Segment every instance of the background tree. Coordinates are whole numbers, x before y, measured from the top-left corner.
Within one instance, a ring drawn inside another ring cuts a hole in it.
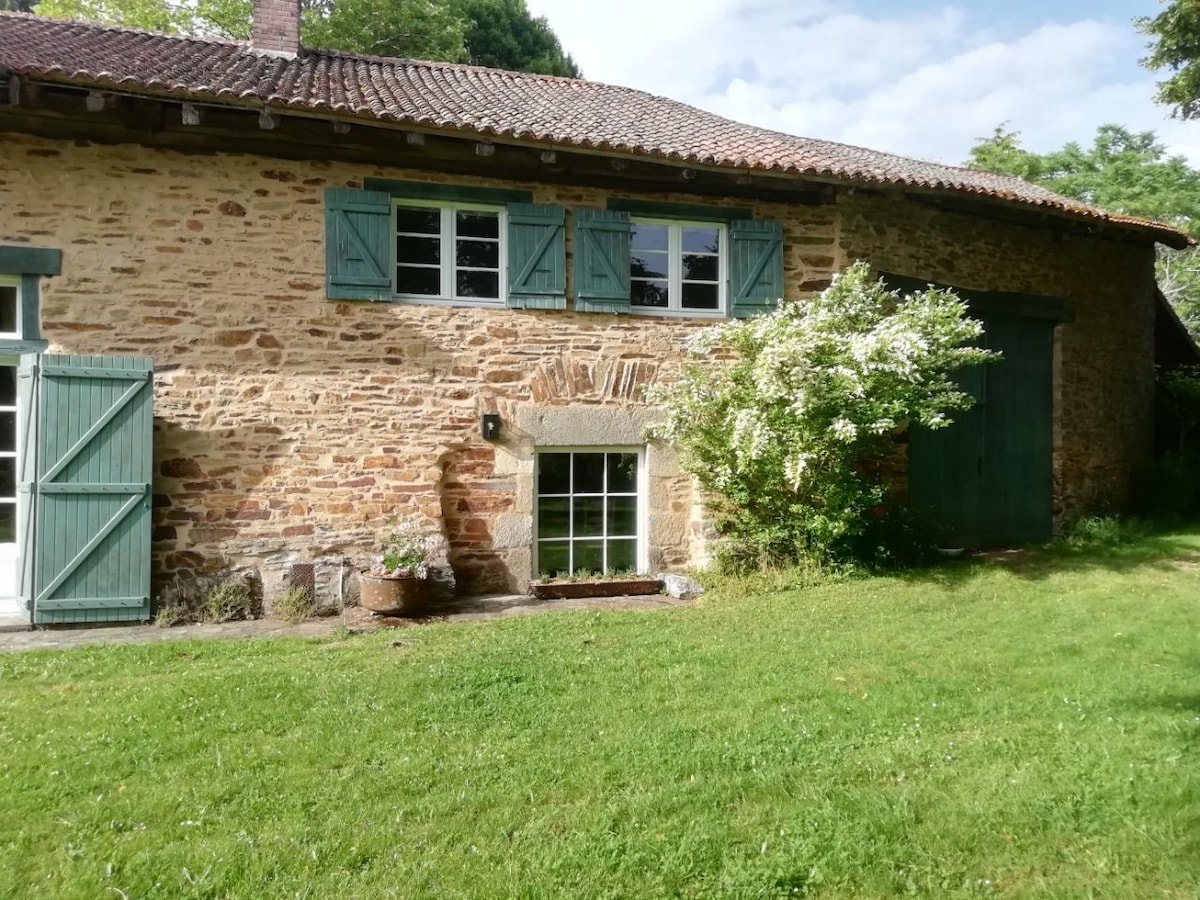
[[[1091,146],[1086,149],[1073,141],[1058,151],[1040,154],[1022,148],[1018,133],[999,125],[991,136],[981,140],[971,151],[968,167],[1016,175],[1059,193],[1105,209],[1162,221],[1200,239],[1200,171],[1191,167],[1183,156],[1170,156],[1152,132],[1132,132],[1120,125],[1101,125]],[[1181,251],[1160,247],[1157,258],[1157,271],[1160,287],[1194,337],[1200,338],[1200,253],[1194,248]]]
[[[544,17],[531,17],[524,0],[450,0],[450,5],[466,24],[464,39],[468,60],[474,64],[490,67],[580,78],[581,73],[574,61],[564,50]]]
[[[533,17],[523,0],[302,0],[301,40],[307,45],[368,54],[460,62],[467,62],[515,70],[579,77],[579,71],[543,17]],[[198,0],[194,4],[167,0],[0,0],[0,9],[6,4],[34,4],[37,14],[190,35],[245,39],[250,33],[251,0]]]
[[[1155,71],[1167,71],[1171,74],[1167,79],[1158,83],[1158,101],[1171,107],[1173,115],[1185,119],[1200,118],[1200,4],[1193,0],[1175,0],[1166,3],[1166,9],[1154,17],[1142,17],[1134,21],[1141,32],[1151,37],[1149,56],[1142,60],[1143,65]]]

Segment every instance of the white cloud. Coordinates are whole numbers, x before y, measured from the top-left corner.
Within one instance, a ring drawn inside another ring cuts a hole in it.
[[[1045,152],[1072,140],[1088,144],[1100,124],[1115,122],[1139,130],[1155,130],[1168,146],[1200,165],[1200,126],[1172,121],[1153,102],[1153,76],[1136,66],[1144,42],[1126,23],[1090,20],[1042,25],[1017,34],[1005,33],[953,6],[930,12],[897,12],[872,17],[833,0],[609,0],[603,4],[573,0],[527,0],[531,11],[546,18],[589,78],[623,84],[682,100],[735,119],[789,132],[956,164],[963,162],[975,141],[1002,123],[1021,132],[1026,147]]]

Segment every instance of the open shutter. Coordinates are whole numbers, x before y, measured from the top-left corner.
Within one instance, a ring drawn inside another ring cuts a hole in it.
[[[575,210],[574,255],[575,307],[578,311],[625,313],[630,312],[630,218],[628,213],[619,211],[582,208]]]
[[[327,296],[332,299],[383,299],[392,293],[391,260],[391,196],[384,192],[337,188],[328,188],[325,193],[326,215],[326,274]]]
[[[514,308],[564,309],[566,295],[564,209],[556,205],[510,203],[507,207],[508,231],[508,287],[507,306]]]
[[[149,618],[152,443],[152,360],[126,357],[44,356],[37,387],[37,469],[34,481],[33,620],[37,624],[143,620]]]
[[[745,317],[771,310],[784,295],[783,240],[782,224],[778,221],[741,220],[730,222],[730,259],[731,313],[737,317]]]

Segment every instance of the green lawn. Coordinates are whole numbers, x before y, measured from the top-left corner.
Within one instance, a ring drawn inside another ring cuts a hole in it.
[[[1200,537],[1175,534],[1119,550],[1039,554],[1016,563],[959,561],[908,577],[803,585],[787,575],[726,584],[695,607],[654,612],[566,613],[330,639],[170,643],[0,655],[0,896],[57,898],[716,897],[824,896],[1197,897],[1200,885]]]

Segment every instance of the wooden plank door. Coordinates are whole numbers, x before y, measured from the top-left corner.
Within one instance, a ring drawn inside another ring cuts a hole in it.
[[[35,624],[143,620],[149,618],[152,443],[152,361],[137,357],[43,356],[38,374],[33,522],[32,604]]]
[[[942,529],[944,541],[968,547],[1010,546],[1049,539],[1052,525],[1052,341],[1054,321],[993,313],[981,316],[985,329],[984,345],[1003,353],[1003,360],[967,370],[962,376],[962,384],[977,400],[972,410],[957,414],[953,425],[936,431],[914,427],[911,434],[909,467],[911,504],[930,513]]]

